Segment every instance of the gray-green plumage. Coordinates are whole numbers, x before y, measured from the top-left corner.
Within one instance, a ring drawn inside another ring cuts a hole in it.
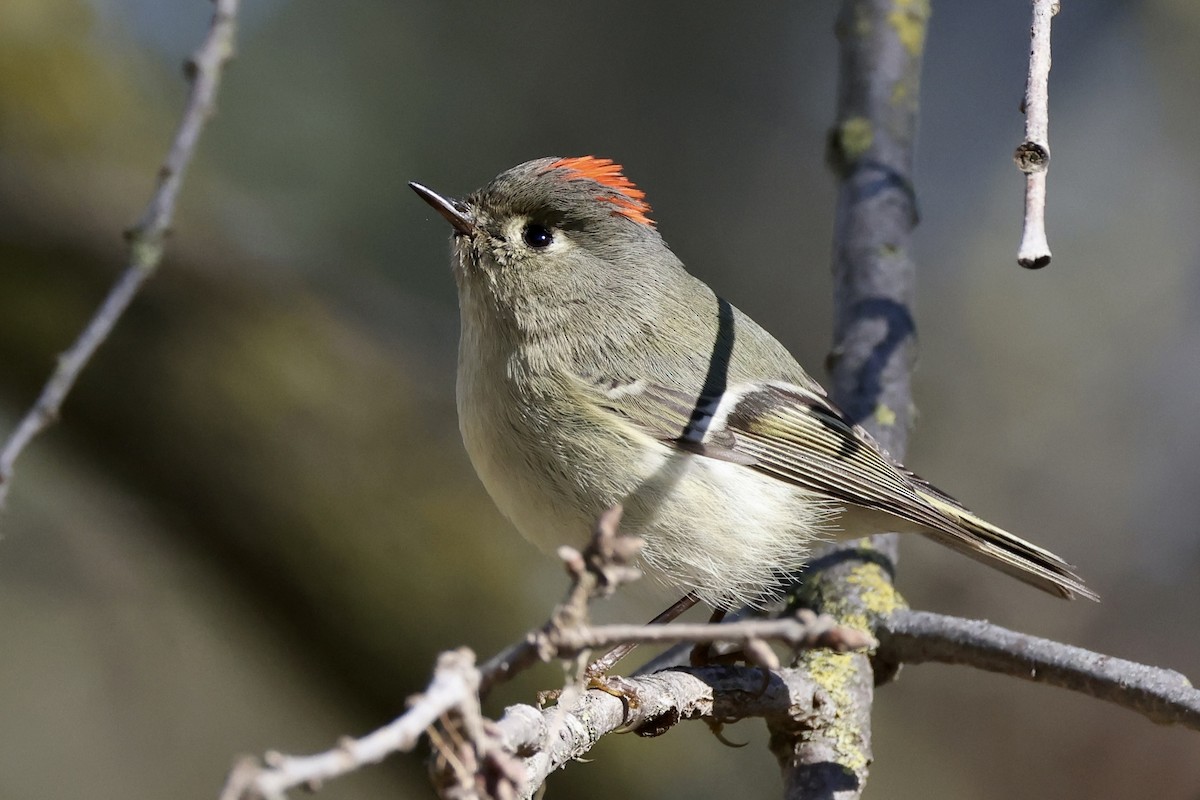
[[[584,542],[598,514],[617,501],[625,505],[624,530],[645,538],[644,560],[651,573],[720,607],[765,600],[805,561],[813,541],[890,530],[917,531],[1059,596],[1093,595],[1061,559],[979,519],[889,458],[867,435],[830,404],[821,389],[773,337],[687,272],[649,221],[641,194],[608,160],[544,158],[514,167],[462,201],[449,201],[422,187],[413,187],[455,226],[454,263],[462,316],[458,390],[460,424],[468,453],[491,496],[522,533],[545,549]]]

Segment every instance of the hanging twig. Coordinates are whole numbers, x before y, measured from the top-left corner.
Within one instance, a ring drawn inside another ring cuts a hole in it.
[[[1018,254],[1018,264],[1029,269],[1039,269],[1051,263],[1051,253],[1047,239],[1045,221],[1046,183],[1050,157],[1048,138],[1048,79],[1051,66],[1051,20],[1060,8],[1059,0],[1033,0],[1033,17],[1031,29],[1031,46],[1026,90],[1022,107],[1026,117],[1024,141],[1017,147],[1014,158],[1019,169],[1026,174],[1025,212],[1022,238]]]

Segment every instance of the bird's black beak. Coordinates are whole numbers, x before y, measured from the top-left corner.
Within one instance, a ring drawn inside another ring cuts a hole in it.
[[[410,182],[409,186],[452,225],[458,234],[472,234],[476,229],[475,221],[467,205],[462,202],[447,198],[416,182]]]

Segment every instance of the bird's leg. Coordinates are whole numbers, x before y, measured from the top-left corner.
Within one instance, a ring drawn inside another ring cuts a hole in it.
[[[584,674],[591,682],[595,683],[633,650],[637,645],[628,643],[617,646],[604,655],[592,662],[586,669]],[[646,624],[650,625],[670,623],[699,602],[699,597],[693,592],[689,592]]]
[[[697,643],[690,652],[689,660],[692,666],[703,666],[712,663],[714,659],[713,654],[713,643]],[[727,610],[719,608],[714,610],[709,620],[709,624],[718,624],[723,620],[727,613]]]

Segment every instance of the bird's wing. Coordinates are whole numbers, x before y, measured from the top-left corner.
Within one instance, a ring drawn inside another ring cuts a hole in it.
[[[1097,598],[1061,558],[977,517],[957,501],[895,462],[867,432],[829,402],[821,392],[789,383],[773,382],[736,385],[714,396],[638,381],[594,383],[600,394],[595,401],[605,410],[623,417],[645,433],[686,451],[741,464],[812,492],[858,506],[885,512],[919,525],[931,538],[1058,596]]]
[[[926,486],[887,456],[862,427],[855,424],[818,392],[787,383],[762,383],[737,385],[714,397],[639,381],[613,382],[596,386],[602,392],[597,402],[655,438],[691,452],[740,463],[807,490],[864,507],[884,511],[923,525],[938,527],[947,524],[943,515],[923,499],[917,488]],[[927,488],[944,502],[958,504],[931,487]]]

